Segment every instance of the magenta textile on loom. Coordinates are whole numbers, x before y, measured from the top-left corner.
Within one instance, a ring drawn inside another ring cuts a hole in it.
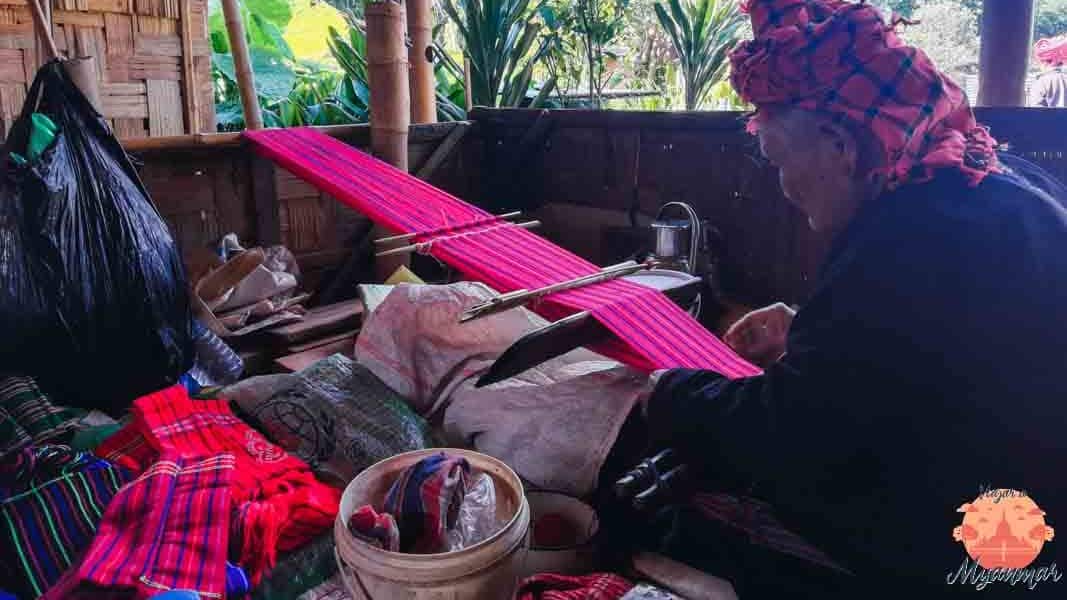
[[[434,232],[414,237],[413,243],[432,241],[427,251],[473,280],[484,282],[501,292],[540,287],[597,272],[598,267],[524,229],[496,219],[492,215],[310,127],[248,131],[243,134],[261,154],[378,223],[406,233]],[[619,338],[594,348],[598,352],[645,371],[666,368],[696,368],[712,370],[733,379],[760,374],[760,370],[743,359],[660,292],[623,280],[613,280],[551,295],[530,308],[552,321],[586,309]]]

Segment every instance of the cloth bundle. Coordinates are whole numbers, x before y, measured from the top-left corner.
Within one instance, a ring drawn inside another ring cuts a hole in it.
[[[423,459],[403,471],[387,493],[383,511],[380,515],[370,506],[361,507],[349,519],[348,526],[353,535],[388,550],[424,554],[446,552],[450,549],[446,533],[455,526],[467,488],[471,467],[466,459],[441,452]]]
[[[384,459],[409,451],[432,447],[429,424],[409,408],[403,398],[366,368],[339,353],[319,361],[297,373],[254,377],[227,388],[221,393],[273,440],[288,451],[307,462],[319,477],[345,485],[364,469]]]
[[[617,600],[621,598],[634,587],[632,583],[620,576],[608,573],[599,573],[582,576],[572,576],[553,574],[537,574],[522,581],[516,594],[517,600]]]
[[[77,427],[79,412],[74,410],[54,405],[38,387],[34,379],[22,376],[8,376],[0,380],[0,457],[34,444],[40,444],[60,437],[72,431]]]
[[[117,494],[106,510],[96,536],[77,566],[67,571],[59,582],[44,596],[45,600],[92,598],[137,599],[148,598],[167,590],[190,590],[204,598],[224,598],[227,584],[227,558],[231,499],[226,492],[234,476],[235,458],[229,454],[195,458],[173,451],[163,451],[156,462]]]
[[[355,511],[349,519],[348,524],[349,531],[358,538],[376,547],[393,552],[400,552],[400,536],[398,527],[393,515],[386,512],[378,513],[372,506],[364,505]]]
[[[330,527],[339,503],[340,491],[317,480],[306,463],[266,440],[263,436],[233,415],[226,401],[218,399],[192,401],[183,387],[174,386],[143,397],[134,402],[132,423],[97,448],[98,455],[140,473],[158,460],[161,453],[173,453],[182,456],[207,456],[232,455],[235,467],[227,487],[233,507],[232,535],[239,554],[239,562],[257,585],[266,570],[274,565],[277,553],[300,547]]]
[[[93,538],[105,509],[120,487],[131,479],[130,472],[86,453],[72,451],[69,447],[52,445],[26,448],[6,459],[0,466],[0,553],[0,572],[5,574],[3,585],[24,598],[36,598],[52,586]]]

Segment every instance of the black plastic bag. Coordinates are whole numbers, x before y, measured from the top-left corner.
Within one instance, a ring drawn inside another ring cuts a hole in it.
[[[126,153],[107,126],[55,60],[40,68],[3,149],[0,183],[0,340],[0,370],[32,375],[57,402],[119,413],[138,396],[171,385],[191,366],[194,357],[188,289],[180,254],[166,225],[148,195]],[[59,135],[38,159],[22,166],[11,159],[10,152],[25,152],[32,112],[43,112],[58,125]]]

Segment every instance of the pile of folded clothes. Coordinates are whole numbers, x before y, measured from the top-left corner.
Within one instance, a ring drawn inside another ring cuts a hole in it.
[[[346,453],[316,458],[298,438],[285,433],[261,411],[259,417],[272,425],[268,429],[228,400],[206,394],[190,394],[197,382],[169,387],[136,399],[120,422],[100,413],[54,405],[29,377],[0,377],[0,576],[0,598],[150,598],[169,591],[193,592],[202,598],[294,598],[317,589],[337,591],[332,529],[345,476],[366,466],[345,464]],[[358,456],[359,462],[377,461],[397,453],[426,447],[430,440],[427,423],[400,403],[390,405],[386,396],[382,410],[346,412],[346,428],[407,432]],[[346,381],[347,386],[331,389],[331,401],[337,410],[384,387],[377,379],[352,378],[352,366],[333,358],[292,376],[268,395],[272,402],[297,406],[309,380]]]

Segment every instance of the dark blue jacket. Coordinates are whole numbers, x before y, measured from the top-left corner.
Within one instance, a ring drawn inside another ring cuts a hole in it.
[[[929,183],[902,187],[867,206],[835,243],[814,292],[793,321],[784,358],[759,377],[730,382],[711,372],[678,370],[665,373],[649,402],[648,419],[652,435],[682,450],[704,469],[704,488],[747,492],[773,503],[782,521],[863,578],[902,578],[944,586],[946,575],[960,566],[966,551],[951,535],[964,516],[956,510],[985,487],[1025,489],[1046,512],[1049,525],[1061,527],[1064,539],[1047,543],[1034,566],[1057,562],[1067,570],[1067,335],[1067,194],[1056,180],[1022,159],[1006,156],[1002,159],[1012,172],[989,176],[976,188],[968,187],[955,171],[945,171]],[[1067,598],[1067,580],[1055,585]]]

